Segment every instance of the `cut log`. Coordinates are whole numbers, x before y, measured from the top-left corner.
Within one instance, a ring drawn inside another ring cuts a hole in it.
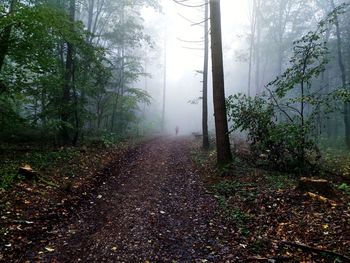
[[[19,168],[18,173],[23,176],[24,176],[26,180],[37,180],[39,176],[38,172],[34,171],[31,167],[32,166],[26,165],[24,166]]]
[[[329,181],[322,179],[316,179],[303,177],[299,179],[299,183],[297,189],[298,190],[305,193],[306,192],[310,192],[317,193],[328,198],[334,198],[336,197],[336,193]]]

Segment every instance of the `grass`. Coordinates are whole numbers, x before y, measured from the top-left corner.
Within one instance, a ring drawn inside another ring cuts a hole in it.
[[[227,176],[222,176],[209,156],[207,156],[207,160],[200,159],[201,166],[199,168],[204,175],[207,185],[216,198],[223,217],[227,219],[228,225],[232,225],[237,236],[242,237],[250,253],[261,256],[265,255],[269,256],[271,252],[279,253],[273,245],[270,240],[285,240],[291,233],[296,236],[290,238],[299,240],[305,243],[314,242],[315,235],[321,241],[315,242],[318,246],[342,237],[341,228],[336,227],[344,222],[350,222],[348,218],[344,221],[339,220],[350,207],[349,197],[350,193],[350,184],[342,182],[342,177],[337,177],[336,174],[350,175],[350,152],[344,149],[344,145],[338,149],[322,148],[323,156],[321,165],[332,167],[336,172],[332,173],[320,166],[319,173],[312,174],[316,178],[335,179],[336,189],[343,198],[336,207],[331,207],[305,196],[295,188],[298,184],[299,174],[275,171],[267,167],[255,166],[248,157],[240,159],[236,156],[231,173],[226,173]],[[296,258],[300,257],[304,259],[305,254],[309,257],[307,252],[287,249],[287,252],[292,254]],[[334,248],[327,245],[327,249],[344,253],[341,242],[335,242]],[[326,233],[320,226],[324,225],[330,226]],[[325,262],[329,262],[329,255],[324,255]],[[317,259],[323,255],[312,255]],[[315,208],[323,214],[315,213]],[[328,217],[322,217],[324,213]],[[302,174],[303,177],[309,174]]]
[[[345,194],[350,195],[350,186],[348,184],[344,183],[340,184],[340,186],[339,184],[338,189],[344,192]]]
[[[35,170],[40,172],[44,172],[53,168],[56,163],[60,162],[64,162],[72,158],[78,154],[78,150],[71,148],[67,148],[54,151],[45,150],[41,151],[34,151],[30,152],[30,150],[23,152],[19,152],[14,150],[9,154],[0,156],[0,189],[6,189],[10,187],[15,181],[19,181],[25,179],[18,174],[18,168],[24,165],[29,165]],[[43,179],[45,184],[50,182]]]
[[[226,218],[232,222],[236,224],[243,236],[247,236],[251,233],[248,228],[248,223],[252,216],[241,209],[240,208],[231,206],[228,202],[228,197],[238,194],[247,198],[252,197],[250,193],[243,188],[246,187],[251,186],[251,184],[232,181],[225,181],[217,184],[213,186],[213,189],[216,194],[217,199],[220,207],[224,213]]]
[[[228,204],[227,199],[223,196],[216,196],[220,207],[228,220],[234,223],[238,228],[242,234],[242,235],[247,236],[251,233],[248,228],[249,219],[250,220],[252,216],[245,212],[241,209],[236,207],[233,207]]]
[[[251,191],[247,192],[246,188],[252,187],[256,186],[254,184],[250,183],[246,183],[235,181],[223,181],[213,186],[214,191],[219,195],[221,195],[227,197],[232,196],[237,194],[243,196],[247,197],[248,196],[252,193]]]
[[[269,174],[265,176],[266,183],[268,188],[275,190],[281,190],[293,187],[296,185],[296,181],[292,179],[290,175],[283,174],[277,173],[279,174]]]

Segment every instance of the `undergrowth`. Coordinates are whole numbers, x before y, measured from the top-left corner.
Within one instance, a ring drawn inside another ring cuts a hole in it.
[[[34,151],[18,152],[14,151],[5,155],[0,156],[0,188],[5,189],[9,188],[15,181],[19,181],[25,179],[24,177],[18,174],[18,170],[21,166],[28,165],[34,170],[39,172],[43,172],[48,171],[54,167],[58,162],[64,162],[71,159],[79,153],[78,149],[72,148],[64,148],[54,151]]]

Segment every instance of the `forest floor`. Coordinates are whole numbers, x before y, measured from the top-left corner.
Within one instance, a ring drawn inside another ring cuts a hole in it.
[[[296,179],[288,175],[280,175],[240,164],[235,166],[230,177],[220,177],[211,162],[214,154],[201,152],[195,141],[189,138],[158,138],[144,142],[132,147],[122,147],[102,153],[89,154],[78,161],[83,166],[74,173],[79,173],[70,183],[58,188],[52,184],[23,181],[10,190],[1,192],[0,214],[1,234],[0,261],[7,262],[248,262],[347,262],[350,252],[350,194],[346,190],[337,190],[337,197],[333,200],[311,193],[301,193],[295,189]],[[70,162],[78,162],[73,157]]]

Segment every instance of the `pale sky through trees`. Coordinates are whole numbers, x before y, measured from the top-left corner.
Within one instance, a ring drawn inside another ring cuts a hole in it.
[[[200,97],[202,87],[201,80],[202,76],[194,71],[203,69],[203,43],[188,43],[180,40],[193,41],[199,41],[203,39],[203,27],[198,25],[192,26],[186,19],[196,22],[202,22],[204,14],[200,8],[190,8],[179,5],[170,0],[162,0],[163,14],[156,14],[154,10],[148,9],[144,11],[144,18],[148,27],[152,27],[156,26],[160,32],[157,34],[163,34],[166,26],[167,42],[167,98],[172,98],[167,100],[167,126],[170,132],[172,132],[172,127],[178,125],[182,128],[182,132],[200,131],[201,112],[200,105],[190,105],[188,101]],[[225,56],[224,64],[231,68],[235,63],[235,50],[246,44],[246,39],[248,30],[249,18],[248,8],[249,0],[221,0],[222,17],[223,45]],[[230,73],[226,70],[226,88],[231,87],[235,84],[230,81],[235,73],[230,70]],[[212,108],[211,91],[211,79],[209,76],[209,109]],[[209,124],[213,123],[211,109],[209,112]],[[159,83],[159,80],[151,79],[149,83]],[[155,100],[160,100],[160,96],[154,93]],[[163,43],[156,43],[161,48],[163,48]],[[192,3],[197,4],[202,1],[194,1]],[[163,36],[159,36],[160,41],[163,41]]]

